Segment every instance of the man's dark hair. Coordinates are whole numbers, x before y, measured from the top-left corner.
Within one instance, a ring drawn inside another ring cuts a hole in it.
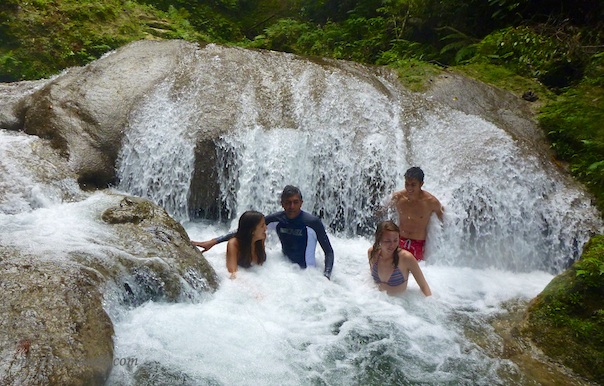
[[[404,175],[405,178],[410,178],[417,179],[421,184],[424,180],[424,173],[421,168],[417,167],[412,167],[408,169]]]
[[[302,195],[300,189],[296,187],[291,185],[287,185],[283,190],[281,196],[281,201],[284,201],[285,199],[290,197],[294,195],[299,195],[299,196],[302,201]]]

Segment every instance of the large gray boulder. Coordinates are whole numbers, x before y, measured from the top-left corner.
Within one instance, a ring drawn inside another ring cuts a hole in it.
[[[543,135],[533,120],[527,101],[497,88],[453,73],[439,77],[425,94],[411,93],[398,83],[396,73],[386,68],[365,66],[355,63],[324,59],[308,59],[285,53],[228,47],[212,44],[204,46],[189,42],[175,41],[140,41],[127,45],[84,67],[69,69],[47,81],[19,86],[23,98],[8,98],[0,87],[0,102],[8,101],[7,107],[0,110],[0,126],[36,135],[49,141],[67,160],[81,187],[105,187],[116,181],[116,168],[124,148],[165,131],[178,133],[166,141],[178,138],[191,144],[194,161],[189,175],[179,181],[187,190],[187,214],[213,218],[231,216],[236,186],[236,146],[220,142],[225,134],[259,127],[264,130],[281,129],[316,131],[327,125],[357,133],[356,145],[360,146],[376,126],[389,124],[378,116],[367,120],[373,108],[350,96],[368,94],[372,100],[382,102],[384,111],[401,109],[401,131],[421,119],[422,111],[444,105],[469,114],[475,114],[503,128],[527,148],[528,153],[544,154],[544,159],[550,158]],[[131,150],[137,160],[144,163],[155,143],[143,148]],[[154,165],[150,163],[119,178],[123,180],[136,179]],[[154,186],[141,186],[136,194],[147,194]],[[345,96],[334,97],[333,89],[346,90]],[[235,182],[221,187],[220,179]],[[156,203],[169,197],[152,197]],[[181,147],[172,153],[183,152]]]
[[[549,145],[544,132],[539,128],[535,119],[535,114],[530,103],[511,92],[453,72],[447,72],[433,79],[429,88],[425,93],[428,98],[434,101],[448,106],[453,109],[481,117],[506,131],[532,154],[537,155],[543,155],[547,158],[551,157]]]
[[[193,48],[193,44],[175,40],[163,42],[147,42],[130,45],[84,67],[70,68],[47,83],[33,94],[27,103],[22,124],[12,123],[9,128],[21,128],[27,133],[51,140],[54,147],[60,149],[73,166],[81,184],[93,187],[106,187],[114,178],[114,168],[128,116],[136,102],[165,77],[174,71],[180,54],[184,47]]]

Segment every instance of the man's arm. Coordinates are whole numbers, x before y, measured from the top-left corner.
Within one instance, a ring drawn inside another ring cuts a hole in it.
[[[201,242],[191,241],[195,246],[203,248],[202,252],[206,252],[207,251],[217,244],[220,243],[224,242],[229,240],[235,236],[236,232],[235,231],[225,235],[206,241]]]
[[[434,200],[433,207],[433,211],[435,212],[441,223],[443,222],[444,210],[444,208],[437,198],[436,199],[433,195]]]
[[[387,215],[389,210],[392,208],[396,208],[397,203],[401,192],[395,192],[388,201],[388,202],[383,205],[379,205],[377,209],[375,210],[374,214],[374,218],[379,219],[380,219]]]
[[[324,252],[325,256],[325,265],[324,276],[330,279],[334,261],[334,253],[323,224],[318,217],[310,226],[315,232],[320,245]]]

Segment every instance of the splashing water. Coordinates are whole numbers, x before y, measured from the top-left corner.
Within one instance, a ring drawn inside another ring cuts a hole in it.
[[[194,142],[189,134],[191,129],[196,124],[192,120],[191,112],[187,111],[197,95],[189,89],[177,94],[170,92],[179,76],[177,72],[160,84],[152,94],[147,96],[139,108],[133,113],[129,120],[129,126],[126,131],[123,148],[117,161],[117,177],[119,181],[118,188],[131,194],[150,199],[165,209],[178,221],[189,220],[188,199],[194,161]],[[187,62],[182,62],[181,67],[187,68]]]
[[[501,302],[511,299],[526,301],[537,294],[552,278],[550,274],[539,272],[515,274],[510,272],[421,264],[434,295],[426,299],[412,277],[406,294],[397,297],[389,296],[376,290],[369,275],[366,252],[370,242],[359,238],[350,239],[331,236],[331,240],[336,254],[337,272],[330,282],[321,276],[322,268],[301,270],[289,263],[278,251],[279,247],[272,242],[265,266],[239,271],[237,279],[229,281],[225,263],[225,246],[220,244],[205,254],[222,279],[221,288],[212,298],[201,304],[184,304],[174,305],[149,303],[123,316],[116,326],[116,357],[136,357],[140,366],[131,368],[115,367],[107,385],[141,384],[150,380],[165,384],[176,382],[193,385],[395,385],[414,384],[431,385],[454,384],[490,385],[531,384],[511,361],[498,359],[497,354],[502,348],[501,338],[492,332],[487,318],[503,311]],[[210,226],[192,225],[187,229],[192,237],[207,238],[219,230]],[[491,351],[478,346],[467,334],[466,329],[483,336],[482,340],[492,347]],[[152,379],[140,378],[143,369],[153,363],[161,363],[163,370],[154,369]],[[137,378],[139,383],[128,383]]]
[[[0,191],[2,195],[0,202],[0,213],[15,214],[40,208],[45,208],[74,199],[82,199],[85,195],[80,190],[74,176],[60,169],[61,163],[57,154],[45,150],[45,145],[41,139],[21,133],[0,130]]]

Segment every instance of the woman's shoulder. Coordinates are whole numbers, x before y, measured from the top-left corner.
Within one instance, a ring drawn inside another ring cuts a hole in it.
[[[399,260],[399,265],[403,262],[407,262],[416,261],[416,260],[412,253],[408,251],[401,248],[400,247],[398,252]]]

